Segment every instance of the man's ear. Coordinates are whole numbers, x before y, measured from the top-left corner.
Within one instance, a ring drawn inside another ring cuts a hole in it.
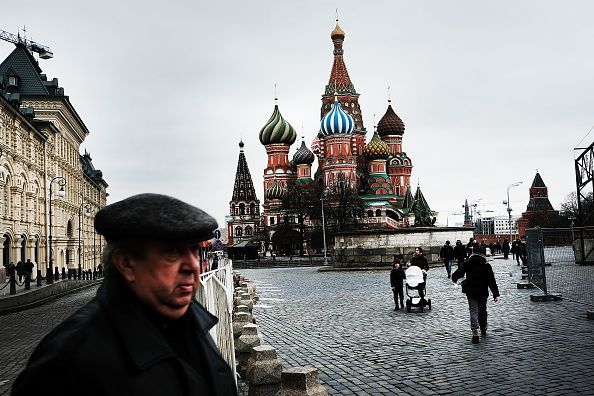
[[[124,278],[127,282],[132,283],[135,281],[136,276],[135,272],[136,266],[134,261],[129,253],[122,249],[117,249],[112,252],[112,262],[115,267],[118,271]]]

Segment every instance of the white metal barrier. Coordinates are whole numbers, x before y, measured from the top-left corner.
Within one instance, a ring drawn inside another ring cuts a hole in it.
[[[211,336],[218,347],[222,357],[229,365],[233,372],[234,377],[236,378],[234,346],[232,322],[233,298],[233,287],[232,260],[223,258],[219,260],[219,268],[200,275],[200,287],[196,295],[197,301],[211,313],[218,318],[218,322],[210,331]]]

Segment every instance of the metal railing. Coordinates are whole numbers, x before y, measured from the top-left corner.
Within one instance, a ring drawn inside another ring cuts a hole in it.
[[[218,269],[201,274],[200,279],[200,286],[195,297],[199,303],[212,314],[218,318],[218,323],[210,330],[210,334],[218,348],[222,357],[229,365],[236,379],[234,343],[232,323],[233,297],[233,285],[232,262],[230,259],[220,259]]]

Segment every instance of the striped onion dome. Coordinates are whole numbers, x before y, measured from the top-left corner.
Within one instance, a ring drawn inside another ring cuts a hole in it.
[[[304,140],[302,140],[302,143],[300,147],[295,153],[293,157],[293,163],[296,165],[308,164],[312,164],[314,162],[315,158],[314,153],[307,148]]]
[[[266,193],[266,197],[271,200],[274,199],[281,199],[285,196],[285,191],[282,186],[278,183],[276,179],[273,179],[273,180],[269,187],[267,188]]]
[[[378,132],[380,136],[399,135],[403,135],[405,128],[404,124],[400,117],[396,114],[391,105],[391,99],[388,102],[388,107],[386,112],[379,122],[377,128]]]
[[[320,131],[323,136],[326,136],[340,134],[352,134],[354,127],[354,121],[351,115],[342,109],[340,104],[336,98],[330,111],[322,118]]]
[[[260,142],[264,145],[279,143],[282,143],[290,145],[295,142],[297,136],[296,132],[293,128],[282,116],[278,108],[278,104],[276,104],[273,113],[270,118],[261,130],[259,136]]]
[[[390,156],[390,150],[388,146],[385,142],[381,140],[376,129],[371,140],[365,147],[363,151],[363,154],[367,160],[371,160],[386,159]]]

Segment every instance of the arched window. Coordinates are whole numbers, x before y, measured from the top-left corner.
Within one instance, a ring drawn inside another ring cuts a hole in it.
[[[247,236],[251,236],[253,234],[253,230],[251,226],[246,226],[245,231],[245,235]]]
[[[237,237],[241,237],[242,235],[242,228],[239,226],[238,225],[235,229],[235,236]]]
[[[2,256],[3,262],[3,266],[7,268],[10,262],[10,251],[11,239],[9,234],[4,234],[3,236],[4,240],[3,245],[3,258]]]
[[[233,215],[237,214],[235,212],[236,209],[235,204],[232,204],[231,207],[231,214]]]
[[[25,258],[26,253],[26,249],[27,245],[26,244],[27,240],[26,235],[21,235],[22,243],[21,241],[20,252],[20,261],[22,261],[24,263],[26,260],[26,256]]]
[[[368,210],[367,212],[367,216],[369,217],[373,217],[373,212],[372,210]]]
[[[382,214],[380,209],[377,209],[375,213],[376,217],[381,217]]]
[[[250,202],[250,212],[248,213],[252,214],[256,214],[255,205],[256,204],[252,202],[251,204]]]
[[[67,224],[67,235],[70,239],[71,238],[73,237],[73,233],[72,220],[69,220]]]
[[[240,203],[239,206],[239,214],[241,215],[245,215],[245,205],[244,203]]]

